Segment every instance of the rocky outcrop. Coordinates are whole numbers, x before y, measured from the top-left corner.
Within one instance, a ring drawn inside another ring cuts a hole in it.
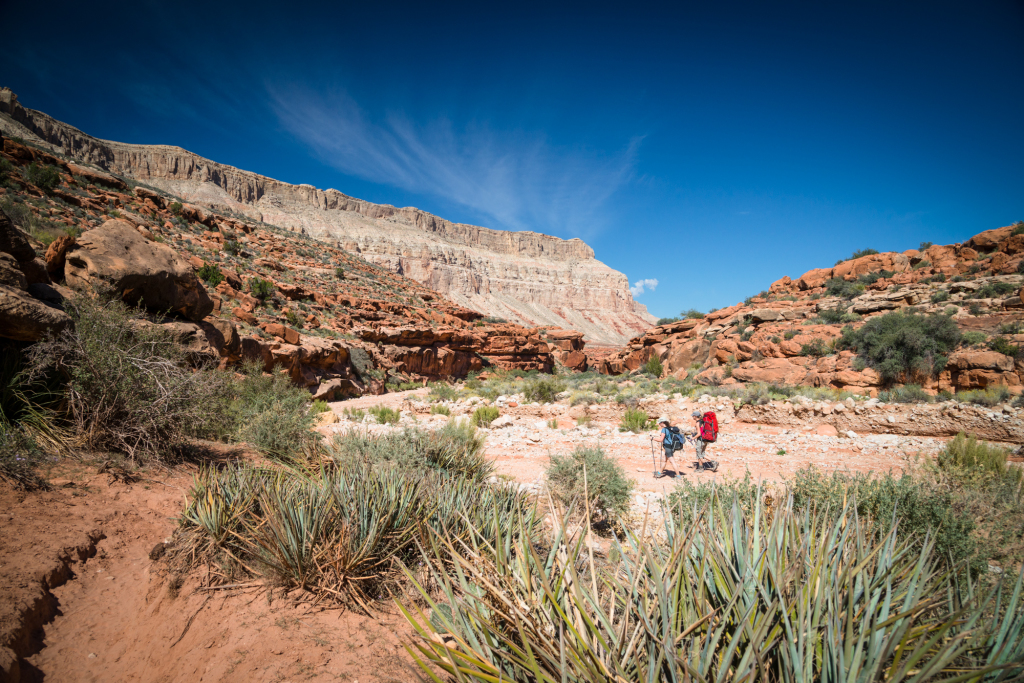
[[[14,225],[11,219],[0,210],[0,337],[20,341],[37,341],[49,335],[55,335],[71,324],[70,318],[60,307],[61,296],[49,284],[49,279],[29,236]]]
[[[705,385],[756,383],[822,386],[875,395],[884,386],[880,375],[857,360],[852,351],[836,351],[834,344],[846,324],[856,327],[872,317],[899,310],[947,314],[976,340],[952,354],[936,377],[915,378],[932,394],[1004,386],[1014,393],[1024,390],[1024,301],[1024,223],[979,233],[963,244],[929,246],[926,250],[875,254],[844,261],[831,268],[812,269],[795,279],[787,276],[775,281],[765,293],[697,319],[687,319],[659,326],[631,340],[623,350],[598,362],[599,371],[616,375],[636,371],[652,357],[658,357],[669,374]]]
[[[15,134],[34,137],[81,161],[78,167],[95,166],[109,173],[131,177],[195,203],[240,214],[315,237],[361,255],[366,260],[416,280],[465,307],[529,326],[548,325],[582,331],[590,341],[619,344],[650,326],[655,319],[631,298],[627,277],[596,260],[591,248],[578,239],[564,240],[533,232],[510,232],[451,222],[412,207],[400,208],[357,200],[333,189],[321,190],[308,185],[293,185],[217,163],[176,147],[126,144],[96,139],[42,113],[21,107],[12,91],[0,88],[0,112],[6,113],[14,123],[5,123]],[[95,182],[110,183],[99,176]]]
[[[195,321],[201,320],[213,311],[213,303],[188,262],[168,246],[148,240],[140,234],[134,225],[122,220],[110,220],[99,227],[84,233],[66,253],[65,279],[69,287],[79,290],[114,294],[133,305],[140,304],[155,312],[171,312]]]

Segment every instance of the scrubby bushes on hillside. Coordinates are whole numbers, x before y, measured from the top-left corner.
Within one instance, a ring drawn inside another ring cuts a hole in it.
[[[230,376],[211,368],[190,369],[186,350],[160,326],[152,324],[120,302],[103,303],[82,297],[66,300],[65,307],[75,325],[54,338],[37,344],[30,351],[35,374],[54,370],[66,383],[66,398],[69,417],[84,445],[90,449],[118,451],[134,458],[149,456],[168,457],[192,438],[221,436],[231,428],[232,381]]]
[[[316,419],[315,413],[308,409],[309,393],[293,384],[287,374],[280,373],[264,374],[259,364],[252,362],[243,367],[244,377],[235,388],[235,399],[232,403],[232,411],[237,428],[236,435],[239,440],[250,444],[263,454],[280,459],[288,460],[297,457],[311,442],[315,435],[311,431]]]
[[[926,316],[895,311],[871,319],[857,330],[849,326],[844,328],[837,347],[852,349],[888,383],[907,380],[917,377],[928,377],[940,372],[945,366],[949,354],[960,342],[961,334],[955,322],[948,316],[936,314]]]

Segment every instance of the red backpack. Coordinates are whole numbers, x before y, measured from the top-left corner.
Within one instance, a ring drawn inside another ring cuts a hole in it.
[[[709,412],[703,413],[700,423],[700,438],[706,442],[716,442],[718,434],[718,425],[717,418],[714,412]]]

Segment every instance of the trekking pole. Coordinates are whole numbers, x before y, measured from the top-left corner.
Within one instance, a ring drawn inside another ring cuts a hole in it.
[[[654,468],[652,471],[652,475],[656,480],[658,471],[657,468],[656,459],[653,446],[653,435],[650,439],[651,452],[652,458],[652,467]]]

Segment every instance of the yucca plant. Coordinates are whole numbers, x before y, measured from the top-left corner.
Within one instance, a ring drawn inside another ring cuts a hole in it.
[[[629,533],[616,565],[601,573],[579,541],[557,535],[550,549],[542,552],[524,538],[489,544],[476,537],[454,542],[437,533],[423,552],[436,591],[420,590],[431,615],[399,605],[423,638],[409,650],[434,681],[437,669],[460,681],[846,681],[1009,680],[1024,675],[1024,637],[1020,578],[1006,598],[1003,585],[986,592],[973,584],[958,584],[955,572],[937,569],[931,540],[918,545],[897,541],[895,530],[877,539],[849,504],[836,521],[794,511],[788,499],[767,519],[759,501],[747,517],[738,504],[714,499],[692,524],[667,521],[663,541]]]

